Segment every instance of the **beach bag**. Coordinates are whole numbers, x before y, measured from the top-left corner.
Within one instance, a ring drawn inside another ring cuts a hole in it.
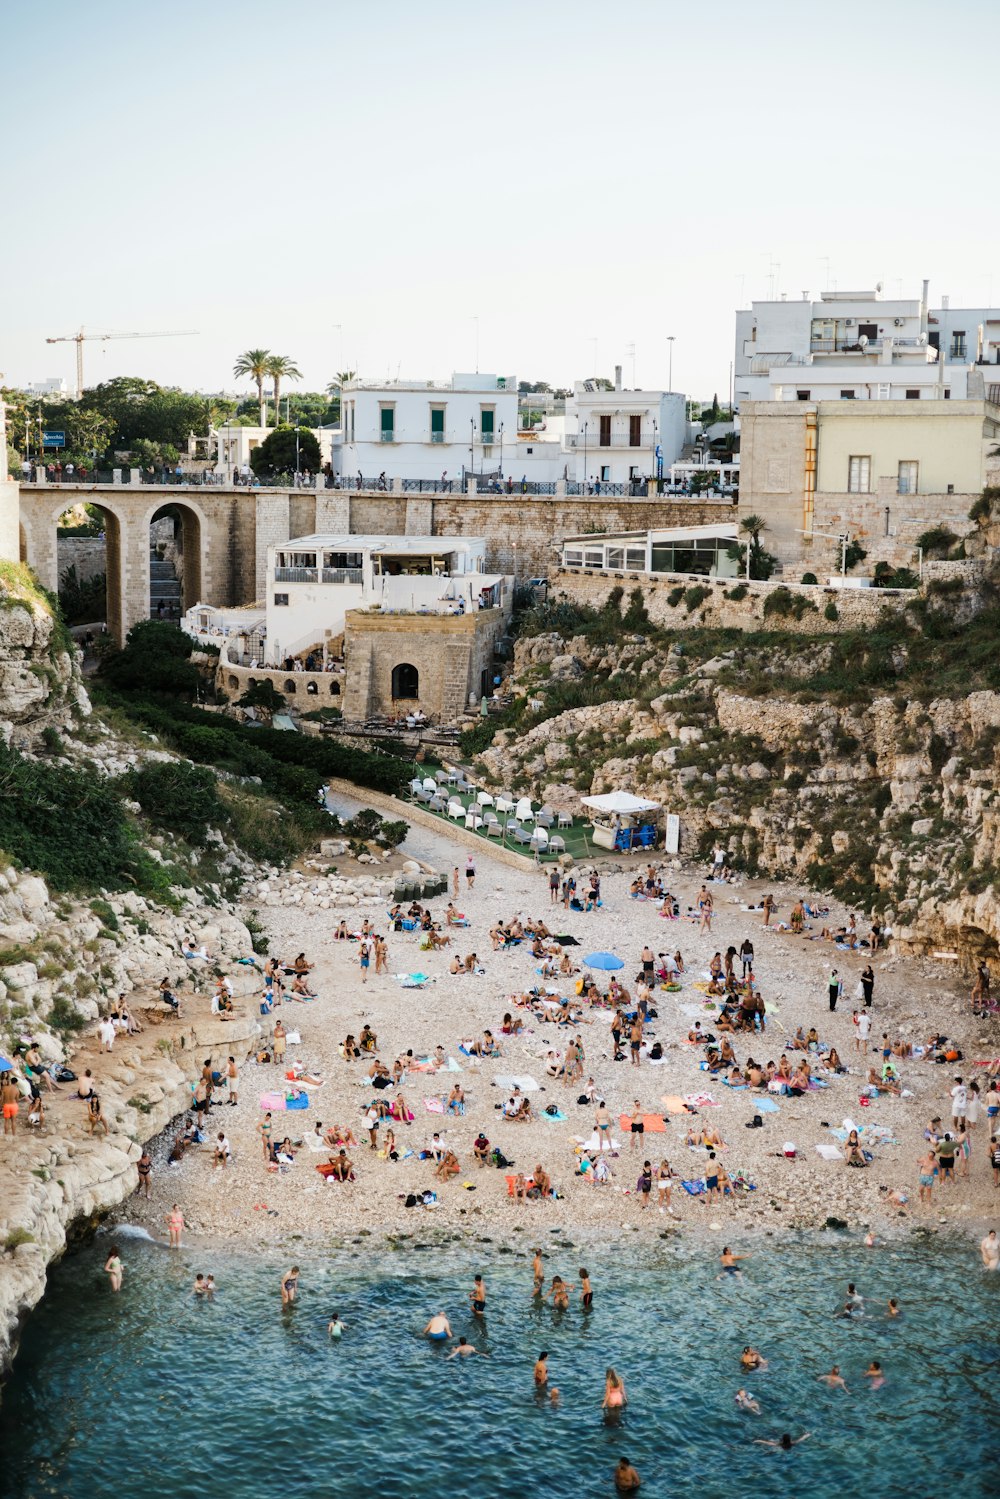
[[[65,1066],[61,1065],[55,1069],[54,1075],[57,1082],[69,1082],[77,1080],[77,1075],[72,1070]]]
[[[796,1147],[794,1142],[785,1141],[783,1148],[783,1153],[786,1158],[793,1159],[796,1157]]]
[[[289,1044],[301,1044],[301,1034],[296,1030],[289,1030],[286,1035],[286,1042]]]
[[[589,1104],[590,1100],[587,1095],[579,1095],[577,1101],[578,1105],[584,1105]]]
[[[763,1127],[763,1118],[759,1113],[755,1113],[752,1119],[746,1123],[745,1127],[750,1128],[759,1128]]]

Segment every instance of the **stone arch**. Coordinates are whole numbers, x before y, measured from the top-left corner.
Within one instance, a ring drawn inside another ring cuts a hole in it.
[[[181,555],[177,573],[181,588],[180,613],[204,601],[204,540],[206,532],[205,518],[200,508],[186,497],[172,497],[167,501],[154,504],[142,522],[142,535],[145,539],[144,563],[147,582],[146,597],[151,600],[149,529],[157,519],[170,513],[175,523],[175,540]],[[147,608],[147,614],[153,611]]]
[[[341,695],[341,688],[339,682],[335,680],[330,682],[329,693],[332,696],[337,696]]]
[[[228,678],[228,685],[231,690],[236,690],[239,686],[239,679],[231,673]]]
[[[136,619],[127,602],[127,583],[131,572],[127,541],[129,534],[129,516],[125,503],[108,499],[104,490],[87,496],[86,503],[101,512],[104,525],[106,589],[106,622],[108,634],[119,644],[123,643],[125,635]],[[49,499],[45,530],[51,529],[52,567],[54,582],[50,585],[58,591],[59,579],[57,540],[58,521],[66,510],[70,497],[55,490]],[[47,543],[45,538],[38,538],[39,553],[45,553]],[[41,569],[36,565],[41,577]]]
[[[306,685],[306,691],[307,695],[318,695],[318,687],[316,681],[309,681]]]
[[[287,694],[295,694],[296,690],[296,683],[290,678],[284,682],[283,691]]]
[[[417,669],[412,663],[405,662],[398,664],[393,668],[391,678],[391,696],[394,701],[405,700],[413,700],[419,698],[419,673]]]

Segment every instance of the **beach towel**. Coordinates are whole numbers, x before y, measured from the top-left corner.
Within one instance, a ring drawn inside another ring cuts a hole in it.
[[[296,1030],[290,1030],[286,1032],[286,1041],[288,1045],[301,1044],[301,1034]]]
[[[556,1122],[565,1121],[569,1117],[557,1109],[554,1114],[550,1114],[545,1110],[541,1111],[539,1117],[550,1122]]]
[[[393,976],[402,988],[420,988],[430,980],[430,976],[422,973],[408,974],[404,973]]]
[[[835,1160],[842,1161],[844,1158],[843,1154],[835,1146],[827,1144],[817,1144],[815,1147],[816,1152],[825,1160],[830,1161]]]
[[[307,1094],[301,1094],[296,1097],[292,1095],[286,1096],[284,1105],[287,1110],[304,1110],[309,1108],[309,1100]]]
[[[775,1113],[780,1112],[780,1107],[773,1099],[766,1097],[757,1097],[755,1100],[755,1109],[761,1113]]]
[[[285,1097],[283,1093],[271,1092],[265,1092],[260,1095],[260,1107],[266,1111],[284,1110],[286,1107]]]
[[[498,1075],[493,1080],[493,1086],[509,1091],[519,1088],[524,1093],[539,1091],[541,1087],[536,1080],[529,1075]]]
[[[658,1115],[645,1113],[642,1117],[642,1122],[646,1133],[666,1133],[666,1125],[663,1119]],[[623,1112],[619,1117],[620,1126],[624,1133],[631,1133],[631,1117]]]
[[[710,1107],[715,1107],[720,1106],[709,1093],[701,1092],[686,1096],[685,1102],[695,1108]]]
[[[578,1151],[601,1153],[601,1140],[596,1129],[589,1139],[583,1140],[579,1137],[575,1137],[578,1142],[577,1147]],[[608,1154],[609,1143],[611,1151],[618,1152],[621,1148],[620,1142],[610,1138],[604,1142],[604,1154]]]
[[[676,1095],[663,1095],[661,1100],[669,1114],[686,1114],[688,1110],[682,1098]]]
[[[445,1106],[443,1100],[438,1097],[424,1098],[424,1106],[430,1113],[441,1114],[445,1113]]]
[[[682,1180],[681,1184],[683,1189],[691,1195],[696,1196],[705,1194],[706,1190],[704,1179],[700,1179],[695,1181],[690,1181]]]

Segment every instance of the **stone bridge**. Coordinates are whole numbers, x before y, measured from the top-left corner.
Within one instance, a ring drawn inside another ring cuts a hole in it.
[[[564,536],[591,531],[702,524],[733,517],[732,503],[716,501],[517,495],[476,495],[458,492],[406,493],[397,479],[392,491],[115,484],[22,484],[20,488],[20,555],[33,567],[46,589],[58,590],[57,525],[62,513],[80,502],[97,506],[105,517],[109,632],[118,640],[150,613],[150,526],[168,507],[180,514],[183,605],[237,606],[264,598],[267,548],[295,536],[319,533],[395,535],[412,534],[484,536],[487,571],[514,574],[517,579],[550,575],[556,564],[555,548]]]

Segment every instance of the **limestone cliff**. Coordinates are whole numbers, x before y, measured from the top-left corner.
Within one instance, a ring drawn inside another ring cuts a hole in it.
[[[39,588],[26,566],[0,561],[0,738],[18,748],[31,748],[46,728],[64,729],[77,720],[90,714],[90,704],[80,677],[76,653],[68,635],[44,592]]]

